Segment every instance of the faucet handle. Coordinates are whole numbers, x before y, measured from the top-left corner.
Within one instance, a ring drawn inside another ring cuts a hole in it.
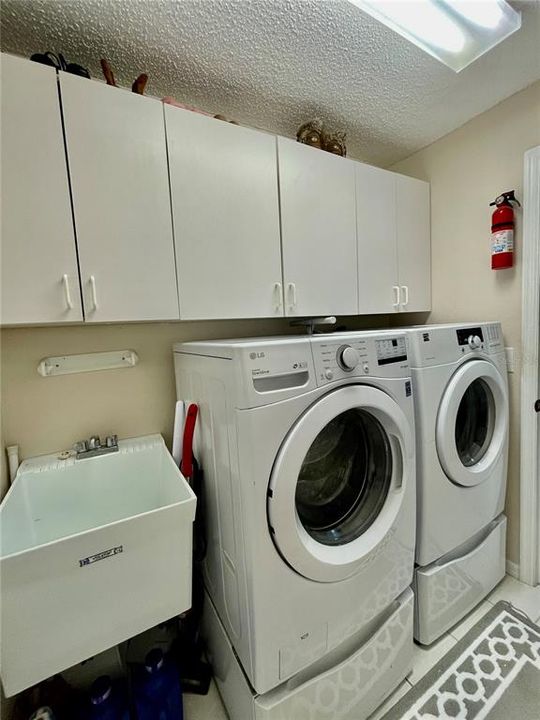
[[[108,436],[106,438],[105,444],[107,448],[117,447],[118,445],[118,438],[116,434]]]
[[[75,443],[73,447],[74,451],[78,454],[86,452],[88,449],[88,442],[85,440],[80,440]]]
[[[95,435],[91,436],[88,442],[88,449],[91,450],[95,450],[100,448],[101,444],[99,436]]]

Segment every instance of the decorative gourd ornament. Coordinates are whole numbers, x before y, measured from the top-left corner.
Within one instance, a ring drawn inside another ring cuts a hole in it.
[[[300,126],[296,136],[298,142],[344,157],[346,156],[346,147],[345,143],[346,137],[346,132],[338,131],[331,132],[327,131],[322,122],[318,119],[314,119]]]
[[[310,146],[322,149],[323,145],[323,129],[322,122],[316,119],[301,125],[297,132],[297,141]]]
[[[324,140],[323,149],[328,152],[344,157],[346,156],[346,147],[345,143],[346,137],[346,132],[337,131],[330,135],[324,134]]]

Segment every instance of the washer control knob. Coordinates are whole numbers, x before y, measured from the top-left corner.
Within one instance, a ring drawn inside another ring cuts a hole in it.
[[[332,380],[334,376],[333,373],[334,372],[330,369],[326,369],[324,373],[325,378],[328,380]]]
[[[360,359],[357,350],[348,345],[344,345],[339,348],[337,354],[337,359],[338,363],[342,369],[346,371],[350,371],[354,369],[358,364]]]
[[[471,349],[477,349],[481,346],[482,342],[481,338],[477,335],[470,335],[468,338],[468,344]]]

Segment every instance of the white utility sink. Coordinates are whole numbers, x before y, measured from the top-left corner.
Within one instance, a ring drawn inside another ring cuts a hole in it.
[[[1,676],[7,697],[188,609],[191,605],[192,532],[196,503],[195,495],[177,468],[159,434],[119,442],[119,452],[81,460],[60,460],[56,454],[23,461],[13,485],[0,506]]]

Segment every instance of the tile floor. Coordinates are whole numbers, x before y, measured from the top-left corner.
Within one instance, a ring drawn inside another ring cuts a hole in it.
[[[389,709],[435,664],[444,656],[489,609],[492,605],[501,600],[509,601],[529,615],[532,619],[540,624],[540,586],[533,588],[524,584],[507,575],[490,595],[460,623],[453,628],[442,638],[427,649],[421,646],[415,645],[412,673],[371,717],[370,720],[380,720]],[[186,695],[184,703],[184,720],[227,720],[227,716],[214,683],[207,696]],[[229,720],[245,720],[242,718],[232,718]]]

